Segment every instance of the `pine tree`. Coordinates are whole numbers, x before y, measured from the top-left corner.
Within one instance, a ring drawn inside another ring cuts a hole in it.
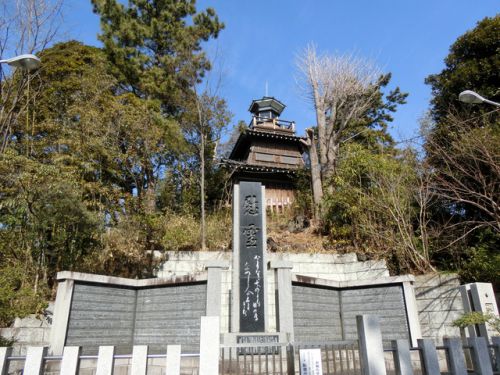
[[[210,67],[210,63],[202,49],[201,42],[217,37],[219,32],[224,26],[219,20],[213,9],[209,8],[203,12],[196,12],[195,0],[130,0],[126,6],[117,0],[92,0],[94,10],[101,18],[102,33],[99,38],[104,44],[104,48],[113,67],[113,72],[120,82],[122,89],[132,92],[140,97],[160,99],[165,113],[176,115],[184,109],[182,103],[192,94],[192,89]]]

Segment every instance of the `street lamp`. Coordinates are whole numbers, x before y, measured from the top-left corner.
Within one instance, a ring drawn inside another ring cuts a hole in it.
[[[18,68],[22,68],[28,71],[34,70],[40,67],[41,61],[38,57],[32,54],[24,54],[8,59],[0,60],[0,63],[5,63],[11,66]]]
[[[500,107],[500,103],[495,102],[487,99],[475,92],[470,90],[465,90],[459,94],[459,100],[462,102],[472,104],[476,104],[485,103]]]
[[[26,132],[28,135],[29,127],[29,107],[30,102],[29,98],[30,90],[30,72],[39,68],[41,64],[41,60],[36,56],[32,54],[22,54],[9,59],[0,60],[0,98],[1,102],[0,105],[3,105],[3,89],[2,85],[3,73],[2,66],[1,64],[5,63],[12,67],[16,68],[20,68],[27,73],[26,108]],[[31,132],[32,140],[34,135],[34,128],[32,123]],[[28,156],[28,147],[26,147],[26,152]],[[31,145],[31,152],[33,147],[33,142]]]

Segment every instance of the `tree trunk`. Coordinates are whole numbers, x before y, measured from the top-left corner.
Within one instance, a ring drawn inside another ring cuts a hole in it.
[[[320,96],[318,90],[317,81],[312,83],[313,88],[313,92],[315,107],[316,120],[318,132],[318,138],[319,150],[316,150],[317,160],[320,165],[327,165],[327,146],[326,123],[326,113],[325,115],[326,108],[325,104],[323,100]],[[310,140],[314,140],[313,136]],[[321,177],[321,169],[320,171],[320,179]],[[316,145],[314,149],[317,149]]]
[[[206,234],[205,211],[205,157],[204,153],[205,147],[205,137],[203,131],[201,132],[200,159],[200,163],[201,183],[200,189],[201,219],[201,250],[204,251],[206,250]]]
[[[321,176],[321,168],[318,156],[318,152],[315,139],[314,138],[314,133],[313,129],[307,129],[306,132],[308,139],[307,143],[309,156],[311,165],[311,175],[313,196],[314,210],[314,216],[315,226],[319,226],[321,219],[321,205],[323,196],[323,192]]]
[[[153,214],[156,209],[156,179],[153,172],[152,168],[146,167],[144,173],[144,177],[142,178],[143,184],[141,191],[138,190],[138,195],[141,199],[141,194],[143,194],[144,212],[148,214]]]
[[[323,172],[323,182],[325,182],[326,189],[328,194],[332,195],[334,191],[333,178],[336,174],[336,170],[337,160],[339,148],[339,144],[335,142],[331,142],[330,146],[327,153],[328,163],[324,165]]]

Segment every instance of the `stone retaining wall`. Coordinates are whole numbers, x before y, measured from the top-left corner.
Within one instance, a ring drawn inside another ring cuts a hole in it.
[[[452,322],[463,314],[463,307],[458,287],[459,283],[458,276],[454,274],[442,274],[434,273],[425,275],[417,276],[414,284],[422,336],[426,338],[431,338],[437,342],[444,336],[460,336],[459,328],[453,327]],[[267,253],[267,261],[281,260],[293,263],[292,273],[306,276],[338,281],[351,281],[375,279],[390,276],[384,261],[358,261],[355,253],[344,254]],[[179,276],[203,271],[204,266],[208,261],[219,260],[226,261],[231,267],[223,272],[221,329],[223,333],[229,331],[229,323],[232,252],[168,252],[167,261],[158,273],[159,277]],[[270,331],[275,331],[275,312],[274,271],[268,270],[268,299],[270,326]]]
[[[50,320],[43,316],[39,317],[31,315],[22,319],[16,318],[12,326],[8,328],[0,328],[0,336],[14,341],[13,348],[14,346],[13,355],[25,355],[27,346],[48,346],[50,342],[50,336],[51,324]]]
[[[441,342],[443,336],[456,337],[460,337],[460,330],[452,325],[452,322],[461,316],[464,312],[462,301],[459,289],[459,280],[457,274],[444,274],[434,273],[424,275],[416,276],[415,287],[415,295],[416,297],[422,336],[427,339],[433,339],[436,344]]]
[[[390,276],[385,261],[369,261],[359,262],[355,253],[343,254],[320,254],[300,253],[296,254],[286,253],[266,253],[267,261],[287,261],[293,264],[292,273],[318,278],[337,281],[352,281],[374,279]],[[171,251],[166,253],[167,260],[157,274],[158,277],[178,277],[203,271],[206,264],[213,261],[225,261],[230,267],[222,273],[221,302],[222,306],[221,319],[221,332],[230,332],[230,294],[232,279],[232,252],[177,252]],[[269,332],[276,332],[275,277],[273,270],[267,270],[267,289],[268,309],[267,316],[269,320]]]
[[[430,338],[437,342],[444,336],[459,336],[460,332],[457,328],[452,326],[452,322],[463,314],[463,306],[458,287],[459,281],[456,275],[429,274],[416,277],[414,282],[416,299],[421,331],[423,338]],[[285,261],[293,264],[292,273],[305,276],[340,282],[349,282],[374,280],[389,276],[385,261],[358,261],[356,254],[311,254],[267,253],[267,261]],[[207,264],[216,261],[224,261],[230,268],[222,271],[221,286],[221,333],[230,332],[230,294],[232,279],[231,269],[232,261],[232,252],[167,252],[167,260],[159,271],[157,277],[168,278],[197,274],[204,272]],[[12,328],[0,328],[0,334],[5,337],[15,339],[18,355],[26,345],[49,345],[50,322],[46,319],[40,320],[33,317],[24,319],[17,319]],[[276,310],[275,277],[274,270],[267,270],[268,291],[267,289],[269,332],[276,332]]]

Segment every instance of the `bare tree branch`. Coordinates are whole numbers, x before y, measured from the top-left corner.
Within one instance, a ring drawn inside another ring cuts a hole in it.
[[[47,47],[55,38],[58,32],[61,19],[61,12],[63,0],[0,0],[0,9],[2,13],[0,20],[0,59],[28,53],[34,53]],[[19,121],[23,112],[28,120],[30,104],[36,97],[39,92],[28,91],[30,80],[37,78],[36,73],[12,70],[7,66],[0,65],[0,153],[4,152],[15,128],[22,134],[28,150],[28,141],[30,134],[26,126],[22,126]]]
[[[321,187],[334,175],[342,138],[349,127],[366,114],[373,105],[378,95],[378,81],[381,76],[380,70],[368,60],[360,58],[353,54],[334,55],[318,54],[314,45],[310,44],[297,58],[297,65],[300,75],[298,83],[306,98],[311,101],[315,109],[317,132],[317,157],[309,159],[318,160],[319,168],[311,164],[311,169],[318,168],[321,172],[321,185],[313,182],[313,186]],[[322,200],[323,193],[322,189],[313,195]],[[319,206],[320,202],[315,202],[315,206]],[[327,186],[330,191],[333,187]],[[309,147],[309,153],[313,149]]]

